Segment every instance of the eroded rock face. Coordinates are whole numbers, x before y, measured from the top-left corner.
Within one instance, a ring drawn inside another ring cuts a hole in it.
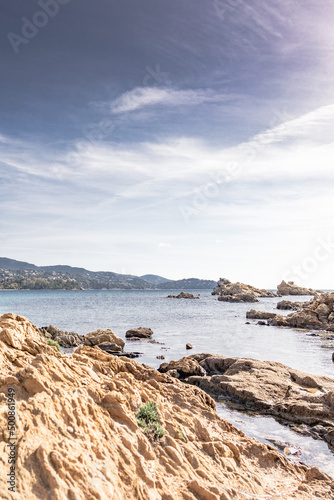
[[[217,286],[212,293],[212,295],[219,295],[218,300],[228,302],[258,302],[258,297],[272,297],[276,296],[273,292],[263,289],[258,289],[252,286],[237,282],[238,283],[232,283],[226,279],[220,279],[217,284]]]
[[[277,291],[279,296],[294,295],[314,295],[314,296],[318,295],[318,292],[309,288],[300,287],[300,286],[294,284],[294,282],[286,282],[283,280],[277,287]]]
[[[334,447],[334,380],[327,377],[310,375],[275,362],[260,361],[244,358],[231,358],[222,356],[206,354],[195,354],[170,363],[163,363],[158,370],[178,378],[183,378],[187,383],[194,384],[212,395],[226,397],[242,404],[263,414],[268,414],[278,417],[286,422],[306,425],[310,433],[317,438],[325,440],[330,446]]]
[[[287,496],[296,500],[329,499],[334,495],[334,481],[317,469],[291,463],[271,447],[249,438],[217,415],[214,401],[203,391],[134,361],[109,355],[97,347],[80,346],[72,356],[62,355],[47,344],[41,335],[27,319],[14,315],[0,316],[0,404],[5,405],[9,386],[15,390],[16,410],[18,415],[17,434],[20,439],[16,464],[19,475],[17,482],[17,497],[21,499],[130,500],[241,500],[248,496],[252,498],[266,497],[273,491],[281,498]],[[137,424],[135,414],[141,405],[152,400],[157,404],[162,426],[167,434],[153,443]],[[0,473],[1,499],[13,500],[5,482],[8,471],[7,454],[7,415],[4,410],[0,414]]]
[[[38,329],[44,337],[56,341],[60,346],[69,348],[78,346],[83,344],[85,337],[74,332],[69,332],[63,331],[57,328],[53,325],[49,325],[48,327],[42,327]]]
[[[110,329],[99,329],[89,333],[85,336],[84,345],[91,346],[100,345],[104,345],[108,344],[116,346],[115,351],[123,350],[125,345],[125,341],[119,337]]]
[[[151,338],[153,334],[153,332],[150,328],[140,327],[138,328],[134,328],[127,331],[125,335],[127,339],[131,339],[135,338],[144,339]]]
[[[247,318],[252,319],[268,319],[268,324],[276,326],[281,326],[313,330],[322,330],[332,332],[334,332],[334,292],[329,293],[323,293],[310,301],[302,304],[301,308],[286,316],[260,311],[251,310],[246,313]]]
[[[277,309],[282,310],[297,310],[301,308],[307,306],[305,305],[310,303],[296,302],[294,302],[286,300],[283,300],[277,303]]]
[[[168,295],[167,299],[168,298],[181,299],[199,299],[199,297],[198,296],[194,296],[193,294],[185,292],[181,292],[180,294],[176,295]]]

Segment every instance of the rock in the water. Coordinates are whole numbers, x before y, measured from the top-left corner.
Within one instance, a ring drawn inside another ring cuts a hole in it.
[[[78,346],[84,342],[84,335],[80,335],[74,332],[63,331],[57,328],[53,324],[48,326],[39,328],[40,333],[46,338],[51,339],[58,343],[60,346],[68,348],[74,347]]]
[[[126,332],[125,337],[128,339],[136,338],[143,339],[151,338],[153,334],[153,332],[150,328],[140,327],[139,328],[135,328],[131,329]]]
[[[317,469],[291,463],[273,448],[249,438],[217,415],[213,399],[200,389],[179,381],[131,359],[113,356],[96,347],[81,346],[73,355],[65,356],[46,344],[42,336],[28,320],[19,316],[8,314],[0,317],[0,395],[3,405],[13,390],[18,421],[19,446],[17,450],[19,479],[16,483],[17,494],[10,493],[6,483],[9,466],[6,460],[8,440],[6,432],[0,432],[0,445],[3,452],[0,462],[1,499],[10,500],[15,496],[20,499],[39,500],[45,499],[154,500],[224,500],[266,498],[274,491],[275,498],[292,498],[296,500],[333,499],[334,481]],[[149,401],[156,403],[158,415],[165,434],[153,442],[138,424],[136,413]],[[1,411],[0,416],[0,429],[7,429],[7,411]]]
[[[334,292],[329,293],[324,293],[303,304],[301,308],[294,312],[284,316],[263,311],[259,311],[251,310],[246,313],[247,318],[256,319],[268,319],[268,324],[276,326],[281,326],[313,330],[322,330],[334,332]]]
[[[193,345],[191,343],[187,343],[186,345],[186,349],[188,350],[193,349]]]
[[[123,350],[125,345],[125,341],[119,337],[110,329],[99,329],[95,331],[88,333],[85,337],[84,345],[91,346],[99,345],[107,343],[111,344],[115,344]]]
[[[217,286],[212,293],[212,295],[219,295],[218,300],[226,302],[258,302],[258,298],[263,297],[273,297],[277,296],[272,292],[264,289],[258,289],[255,287],[238,282],[236,283],[232,283],[226,279],[220,279],[217,284]]]
[[[293,281],[286,282],[283,280],[277,287],[277,291],[279,296],[294,295],[301,295],[299,296],[306,295],[314,295],[314,296],[318,295],[318,292],[309,288],[306,288],[295,285]]]
[[[311,375],[288,367],[277,362],[261,361],[245,358],[231,358],[222,356],[206,354],[195,354],[170,363],[163,363],[158,370],[169,374],[177,378],[184,379],[186,383],[194,384],[214,396],[222,396],[238,402],[262,414],[269,414],[278,418],[286,423],[305,424],[308,428],[318,439],[324,439],[330,446],[334,445],[334,380],[327,377]]]
[[[297,310],[305,306],[308,303],[302,302],[294,302],[286,300],[283,300],[277,303],[277,309],[282,310]]]
[[[168,298],[181,299],[197,299],[201,298],[198,296],[194,296],[193,294],[185,292],[181,292],[180,294],[176,295],[168,295],[167,299]]]

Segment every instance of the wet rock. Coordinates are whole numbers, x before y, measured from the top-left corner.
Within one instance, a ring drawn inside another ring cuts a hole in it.
[[[334,440],[334,380],[327,377],[311,375],[288,367],[280,363],[242,358],[231,358],[222,356],[206,354],[195,354],[170,363],[165,363],[160,366],[159,371],[166,372],[197,386],[212,395],[228,398],[262,414],[270,414],[285,423],[292,423],[298,426],[305,424],[311,434],[318,438],[323,439],[329,444]],[[203,368],[204,372],[199,372],[199,368]]]
[[[192,295],[194,294],[183,292],[179,293],[181,294],[175,295],[168,295],[167,299],[168,298],[179,299],[199,299],[200,297]]]
[[[283,300],[277,303],[277,309],[282,310],[297,310],[305,306],[306,303],[300,302],[294,302],[286,300]]]
[[[140,327],[139,328],[135,328],[131,329],[126,332],[125,336],[127,339],[136,338],[144,339],[151,338],[153,334],[153,332],[150,328]]]
[[[85,337],[84,345],[91,346],[99,345],[107,343],[116,345],[120,347],[121,352],[125,345],[125,341],[113,333],[112,329],[99,329],[95,331],[88,333]]]
[[[57,328],[53,324],[48,326],[39,328],[40,333],[46,338],[51,339],[58,343],[60,346],[68,348],[73,347],[79,346],[79,345],[83,344],[85,337],[74,332],[63,331]]]
[[[294,295],[301,295],[299,296],[306,295],[314,295],[314,296],[318,295],[318,292],[309,288],[306,288],[295,285],[293,281],[286,282],[283,280],[277,287],[277,291],[279,296]]]
[[[265,326],[266,324],[266,322],[261,320],[262,321],[258,321],[256,324],[261,326]]]
[[[186,349],[188,350],[193,349],[193,345],[191,343],[187,343],[186,345]]]
[[[266,320],[277,317],[275,313],[271,313],[264,311],[257,311],[253,309],[252,309],[246,313],[246,318],[249,319],[253,319]]]
[[[165,359],[165,356],[164,355],[163,355],[156,356],[156,359],[161,359],[161,360]]]

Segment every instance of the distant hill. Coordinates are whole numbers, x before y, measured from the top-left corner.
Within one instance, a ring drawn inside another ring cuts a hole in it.
[[[66,265],[44,266],[38,266],[24,262],[6,258],[0,258],[0,289],[169,289],[173,290],[180,289],[213,289],[216,284],[214,281],[206,280],[201,280],[193,278],[176,281],[167,279],[163,277],[149,274],[141,277],[111,272],[96,272],[87,270],[83,268],[73,267]]]
[[[161,289],[172,290],[177,290],[184,291],[182,290],[210,289],[212,290],[216,286],[216,282],[212,280],[205,280],[194,278],[188,278],[190,279],[185,279],[173,281],[170,281],[166,283],[157,284],[157,288]]]
[[[162,283],[165,283],[173,281],[157,275],[149,274],[145,274],[147,275],[140,276],[140,278],[154,285],[158,285]]]
[[[33,264],[30,264],[26,262],[17,261],[12,259],[4,258],[0,258],[0,269],[15,270],[21,270],[38,269],[38,267]]]

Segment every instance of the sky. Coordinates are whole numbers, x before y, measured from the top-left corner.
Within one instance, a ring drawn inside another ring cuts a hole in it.
[[[334,1],[274,0],[116,0],[0,0],[0,114],[0,256],[46,265],[63,264],[136,275],[151,273],[174,279],[193,277],[217,280],[222,277],[273,289],[283,279],[314,288],[334,289],[334,207],[333,194],[334,162]]]

